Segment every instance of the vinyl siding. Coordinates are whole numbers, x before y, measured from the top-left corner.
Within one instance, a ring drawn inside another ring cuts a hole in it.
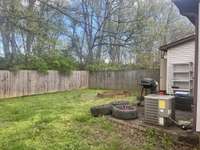
[[[187,42],[183,44],[182,44],[170,49],[168,49],[167,56],[167,87],[167,93],[169,94],[173,94],[172,86],[173,74],[173,64],[178,63],[187,63],[192,62],[194,63],[195,44],[195,41],[189,41],[191,42]]]

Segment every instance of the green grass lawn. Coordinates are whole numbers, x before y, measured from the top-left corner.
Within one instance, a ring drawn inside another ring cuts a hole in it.
[[[89,110],[91,106],[108,103],[114,99],[102,99],[96,98],[96,94],[100,90],[74,90],[74,91],[59,93],[17,98],[0,101],[0,150],[46,150],[91,150],[130,150],[134,149],[134,145],[131,144],[130,139],[128,140],[119,133],[117,128],[112,126],[112,125],[105,117],[95,118],[91,116]],[[127,99],[133,100],[134,96]]]

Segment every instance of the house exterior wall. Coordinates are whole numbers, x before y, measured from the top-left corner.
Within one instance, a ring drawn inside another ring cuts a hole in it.
[[[172,48],[168,49],[167,56],[167,85],[166,85],[168,95],[169,94],[173,94],[172,84],[173,76],[173,64],[180,63],[187,63],[192,62],[194,63],[195,44],[195,41],[190,41],[185,43]]]

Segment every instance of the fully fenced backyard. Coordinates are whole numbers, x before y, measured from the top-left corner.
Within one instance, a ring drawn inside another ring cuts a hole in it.
[[[60,74],[56,71],[51,71],[47,74],[41,74],[35,71],[29,71],[25,70],[20,72],[0,71],[0,136],[0,149],[5,150],[14,149],[18,150],[41,149],[41,150],[48,149],[85,150],[91,149],[92,150],[127,150],[138,149],[138,145],[142,149],[146,144],[137,138],[133,140],[133,138],[127,135],[127,131],[115,126],[106,117],[96,118],[92,117],[89,110],[92,106],[109,103],[112,101],[119,100],[121,98],[109,98],[97,97],[97,94],[103,90],[76,90],[65,92],[60,92],[62,91],[83,88],[88,88],[91,86],[94,88],[103,88],[112,89],[116,80],[119,86],[116,89],[123,89],[124,87],[133,88],[137,87],[137,83],[143,76],[149,76],[148,71],[112,72],[90,73],[86,71],[76,71],[69,75],[64,75]],[[136,96],[131,95],[131,96],[125,98],[135,103]],[[49,93],[61,91],[58,93],[40,95],[34,95],[37,94]],[[125,77],[130,82],[124,82]],[[10,97],[16,97],[19,98],[4,99]],[[114,84],[105,84],[109,81]],[[30,97],[20,97],[17,96],[29,96]]]

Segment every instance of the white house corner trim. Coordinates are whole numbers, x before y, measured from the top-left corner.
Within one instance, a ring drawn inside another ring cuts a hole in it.
[[[198,58],[198,83],[197,90],[198,88],[197,93],[197,105],[196,120],[196,131],[199,132],[200,132],[200,50],[197,51],[199,51],[198,56],[199,60]],[[199,32],[198,35],[198,40],[199,38],[198,44],[199,44],[198,48],[200,48],[200,30],[197,31]],[[200,29],[200,15],[198,15],[199,19],[198,17],[199,24],[198,22],[198,28]],[[200,11],[200,1],[199,3],[199,13]]]

